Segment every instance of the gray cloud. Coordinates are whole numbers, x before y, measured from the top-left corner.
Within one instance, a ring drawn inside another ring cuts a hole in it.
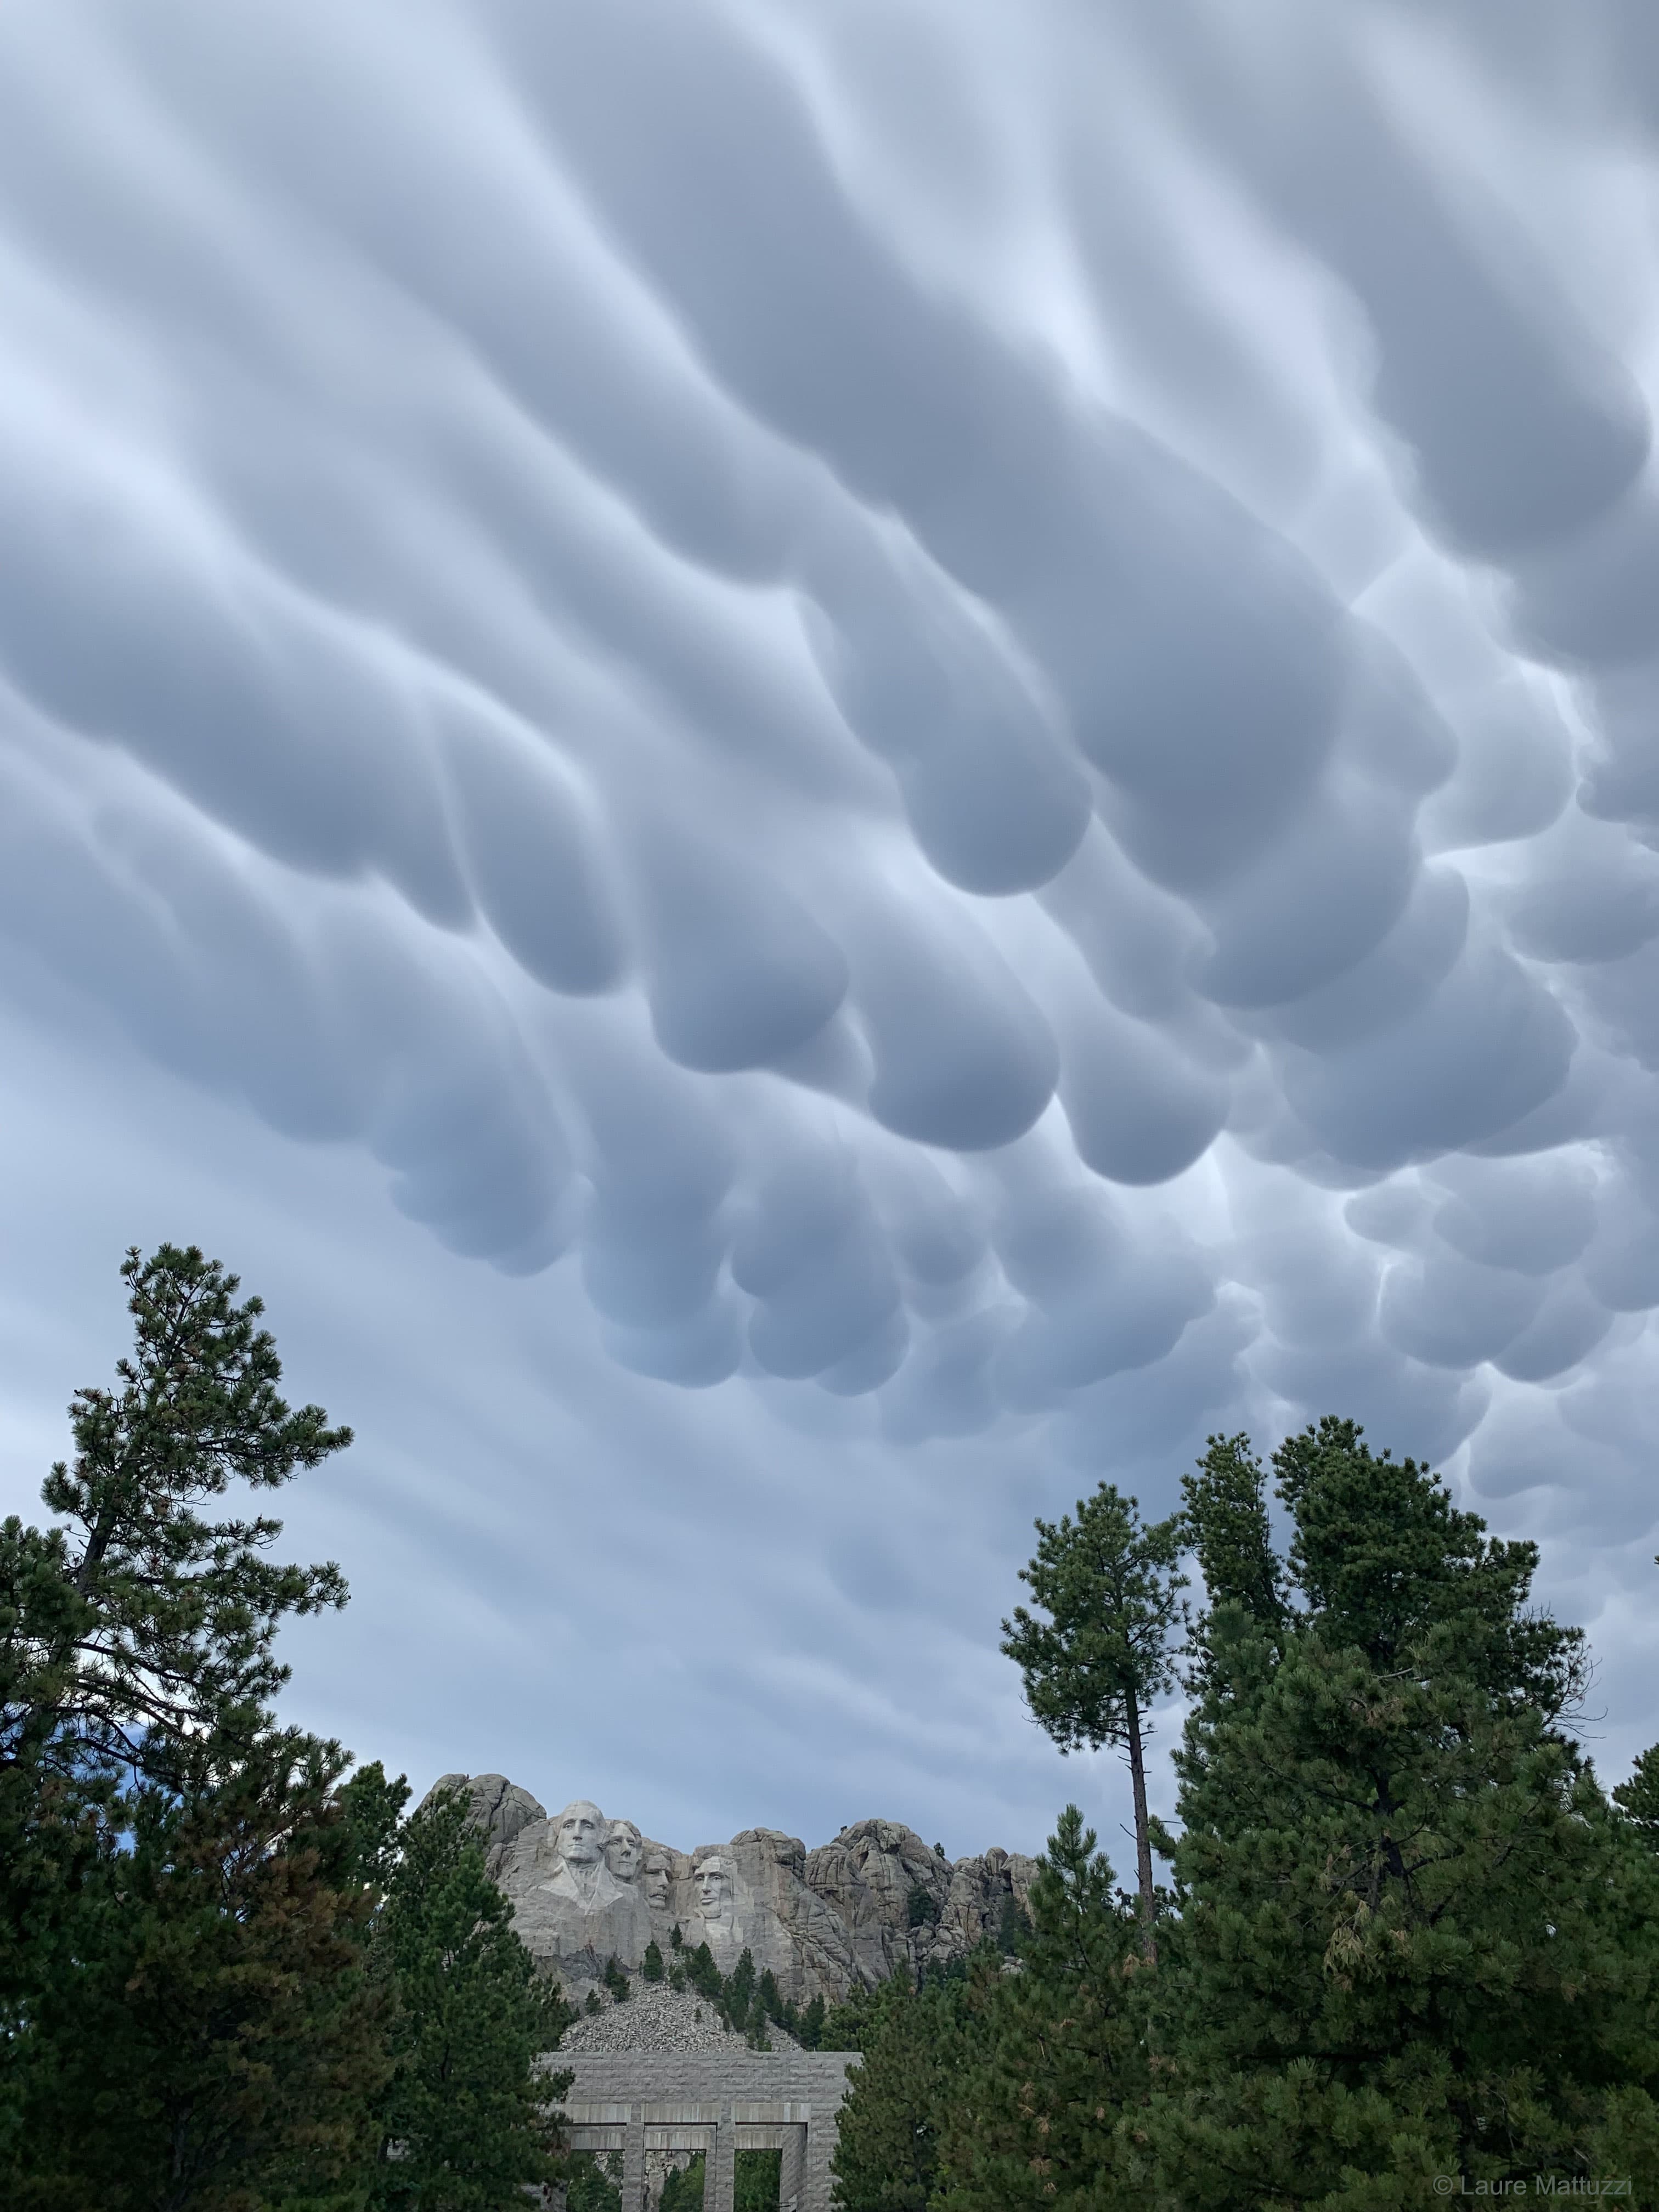
[[[36,1049],[139,1067],[303,1190],[350,1184],[353,1222],[459,1313],[470,1261],[501,1339],[480,1352],[508,1410],[469,1511],[565,1512],[525,1486],[545,1407],[590,1393],[598,1481],[627,1493],[653,1605],[720,1521],[767,1589],[756,1743],[793,1696],[914,1756],[877,1674],[984,1648],[1028,1520],[1091,1470],[1127,1472],[1159,1506],[1205,1431],[1349,1409],[1579,1559],[1652,1517],[1638,1404],[1658,1291],[1656,993],[1651,295],[1629,180],[1654,160],[1653,41],[1638,11],[1358,7],[982,8],[433,0],[216,13],[188,1],[22,0],[0,30],[0,1012]],[[502,1616],[525,1586],[469,1601],[440,1534],[459,1492],[412,1437],[398,1475],[424,1502],[400,1571]],[[583,1505],[559,1593],[588,1622],[620,1601],[614,1533]],[[1012,1805],[1034,1802],[1005,1683],[998,1712]],[[746,1662],[716,1638],[705,1694],[735,1713]],[[324,1235],[331,1199],[294,1206],[294,1250]],[[647,1472],[683,1431],[689,1488]]]

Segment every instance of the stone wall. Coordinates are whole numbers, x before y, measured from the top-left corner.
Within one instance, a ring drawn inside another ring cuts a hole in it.
[[[848,2069],[858,2063],[856,2054],[825,2052],[739,2053],[662,2055],[635,2052],[555,2055],[547,2063],[574,2076],[562,2100],[572,2148],[622,2155],[623,2212],[647,2212],[647,2172],[654,2156],[706,2153],[705,2212],[732,2212],[735,2153],[742,2148],[775,2148],[781,2152],[781,2212],[830,2212],[830,2163]]]

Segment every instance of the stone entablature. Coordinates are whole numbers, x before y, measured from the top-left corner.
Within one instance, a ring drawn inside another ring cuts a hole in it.
[[[732,2212],[736,2151],[774,2148],[782,2152],[780,2212],[831,2212],[831,2160],[848,2069],[858,2063],[857,2053],[792,2051],[669,2054],[640,2052],[550,2054],[545,2065],[574,2076],[562,2102],[573,2149],[623,2154],[622,2212],[644,2212],[647,2154],[706,2152],[705,2212]]]

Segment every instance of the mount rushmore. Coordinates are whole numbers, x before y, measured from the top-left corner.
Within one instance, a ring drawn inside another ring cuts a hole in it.
[[[645,1837],[631,1820],[608,1818],[594,1802],[576,1799],[552,1818],[529,1792],[500,1774],[442,1776],[430,1794],[461,1789],[485,1846],[489,1875],[513,1905],[515,1928],[539,1965],[579,1996],[613,1957],[626,1969],[638,1969],[653,1939],[666,1955],[677,1925],[687,1946],[706,1942],[721,1973],[730,1973],[747,1948],[757,1972],[771,1970],[782,1998],[804,2005],[817,1995],[832,2003],[859,1985],[873,1986],[902,1964],[915,1970],[966,1955],[987,1934],[997,1937],[1012,1907],[1024,1908],[1037,1861],[997,1849],[951,1863],[905,1826],[878,1819],[857,1821],[815,1850],[778,1831],[756,1827],[688,1853]]]

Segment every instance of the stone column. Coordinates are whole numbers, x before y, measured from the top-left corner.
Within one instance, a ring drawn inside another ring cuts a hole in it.
[[[736,2135],[730,2100],[722,2100],[706,2168],[704,2212],[734,2212]]]
[[[635,2101],[629,2106],[623,2154],[623,2172],[621,2188],[621,2212],[644,2212],[645,2195],[645,2118],[643,2105]]]
[[[806,2130],[805,2126],[790,2125],[787,2130],[781,2161],[780,2212],[802,2212],[805,2195]]]
[[[815,2100],[812,2116],[806,2130],[803,2181],[799,2212],[833,2212],[831,2194],[833,2178],[830,2166],[837,2139],[837,2123],[835,2112],[822,2110]]]

